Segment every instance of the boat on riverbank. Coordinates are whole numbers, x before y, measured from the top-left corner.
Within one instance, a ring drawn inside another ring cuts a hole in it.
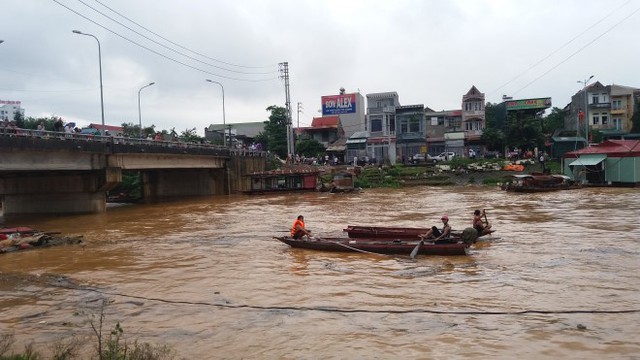
[[[309,239],[295,239],[289,236],[274,237],[284,243],[294,248],[298,248],[323,251],[338,252],[358,252],[388,255],[405,255],[409,256],[416,247],[421,243],[417,251],[414,255],[430,255],[451,256],[468,255],[470,244],[455,240],[448,240],[435,242],[431,241],[424,241],[409,239],[387,239],[365,238],[335,238],[313,237]]]
[[[78,244],[82,243],[82,236],[71,237],[63,236],[53,236],[61,233],[57,232],[40,232],[34,229],[27,227],[15,227],[13,228],[0,228],[0,254],[23,250],[67,244]]]
[[[532,174],[521,174],[512,176],[512,181],[506,183],[502,185],[502,189],[506,191],[513,192],[530,193],[577,189],[582,188],[582,185],[573,181],[570,177],[563,175],[554,175],[534,173]]]

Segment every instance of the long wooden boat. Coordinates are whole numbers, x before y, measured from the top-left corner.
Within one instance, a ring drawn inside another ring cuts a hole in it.
[[[369,226],[359,225],[349,225],[342,230],[348,233],[348,238],[372,238],[387,239],[391,238],[412,239],[419,239],[421,234],[425,234],[430,228],[398,227]],[[456,231],[454,229],[451,233],[451,238],[458,240],[463,240],[463,233],[471,231],[466,229],[463,231]],[[491,230],[486,234],[481,235],[483,236],[488,235],[496,230]],[[476,238],[467,239],[467,241],[473,242]],[[476,233],[473,235],[477,235],[477,231]]]
[[[275,238],[288,245],[295,248],[299,248],[324,251],[341,252],[358,252],[393,255],[410,255],[420,241],[419,240],[405,239],[347,238],[325,238],[316,237],[309,239],[294,239],[288,236],[276,237]],[[418,250],[417,254],[422,255],[436,255],[447,256],[468,255],[469,249],[469,244],[455,240],[452,242],[434,242],[424,241]]]
[[[502,185],[502,189],[506,191],[513,192],[529,193],[546,192],[564,190],[581,189],[582,185],[572,180],[568,176],[562,175],[551,175],[534,173],[532,174],[520,174],[512,176],[512,181]]]

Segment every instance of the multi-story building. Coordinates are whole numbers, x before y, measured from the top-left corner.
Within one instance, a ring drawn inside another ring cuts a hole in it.
[[[467,146],[476,145],[476,146],[480,145],[480,141],[485,125],[485,94],[480,92],[474,85],[462,98],[462,125],[465,136],[465,141]]]
[[[597,130],[607,137],[628,134],[632,127],[632,117],[635,110],[635,98],[640,96],[640,89],[621,85],[604,85],[599,82],[595,82],[579,91],[572,96],[570,104],[564,110],[569,112],[565,119],[565,129],[577,131],[577,135],[584,137],[588,133],[591,140],[592,130]]]
[[[462,118],[462,110],[452,110],[434,111],[429,108],[425,109],[426,127],[426,133],[427,153],[431,155],[437,155],[445,151],[451,151],[455,152],[459,155],[463,154],[464,143],[461,147],[458,141],[452,145],[452,140],[460,140],[451,138],[459,138],[461,133],[464,140],[464,133],[461,132]],[[457,135],[452,136],[453,133]]]
[[[485,94],[481,92],[473,85],[468,92],[462,96],[462,110],[447,110],[437,112],[430,109],[424,111],[427,125],[426,140],[428,147],[428,154],[435,155],[445,151],[450,151],[454,152],[459,156],[468,156],[470,149],[474,149],[476,154],[480,152],[481,144],[480,140],[485,126]]]
[[[24,109],[21,108],[21,101],[12,101],[0,100],[0,120],[6,120],[10,121],[15,120],[16,113],[19,113],[21,117],[24,117]]]
[[[422,154],[426,153],[426,124],[424,120],[425,116],[425,109],[423,103],[418,105],[396,106],[396,150],[397,156],[403,163],[410,160],[410,157],[416,154]]]
[[[398,93],[396,91],[367,94],[367,108],[365,128],[369,135],[367,142],[367,152],[372,159],[378,162],[387,161],[395,165],[396,157],[396,124],[395,120],[396,112],[396,107],[400,106]]]

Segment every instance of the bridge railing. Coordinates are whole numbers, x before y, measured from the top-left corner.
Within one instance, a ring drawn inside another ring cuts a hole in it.
[[[62,140],[80,143],[90,143],[106,145],[112,152],[117,153],[143,152],[147,151],[155,153],[160,153],[164,152],[173,153],[208,154],[212,154],[226,156],[233,155],[257,157],[267,157],[268,153],[264,151],[232,148],[227,148],[222,146],[202,143],[190,142],[155,140],[113,136],[105,136],[89,134],[71,133],[38,130],[11,128],[0,128],[0,137],[19,138],[38,140]]]

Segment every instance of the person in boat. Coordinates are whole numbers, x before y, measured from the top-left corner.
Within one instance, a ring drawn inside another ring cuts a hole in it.
[[[474,212],[473,225],[473,229],[474,227],[477,231],[479,236],[485,235],[490,233],[491,232],[490,227],[491,229],[491,224],[485,224],[483,220],[482,219],[482,214],[485,214],[480,212],[477,208]]]
[[[312,237],[311,232],[312,231],[305,229],[304,217],[300,214],[295,221],[291,229],[291,237],[295,239],[301,239],[303,235],[307,235],[308,238]]]
[[[434,241],[436,241],[450,237],[451,230],[451,226],[449,224],[449,219],[447,215],[443,215],[440,220],[443,222],[443,226],[442,230],[441,230],[434,226],[424,234],[418,236],[422,238],[429,239],[434,238]]]

